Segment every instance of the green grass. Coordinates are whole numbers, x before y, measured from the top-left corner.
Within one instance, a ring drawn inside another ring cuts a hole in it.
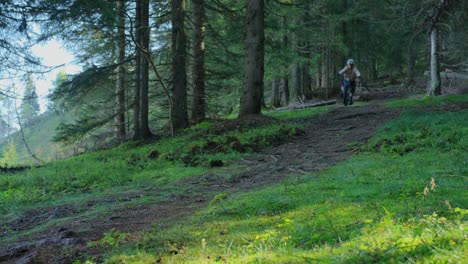
[[[153,263],[160,260],[164,263],[398,263],[434,263],[461,262],[468,253],[467,211],[468,199],[466,190],[467,170],[467,111],[428,111],[410,109],[383,127],[356,155],[338,165],[310,175],[292,175],[274,186],[232,194],[223,193],[215,194],[208,206],[191,217],[161,228],[156,222],[152,230],[125,235],[114,230],[89,246],[105,251],[105,263]],[[211,160],[223,160],[229,164],[217,172],[237,170],[228,163],[262,148],[286,141],[300,132],[301,126],[291,121],[327,111],[329,107],[272,114],[282,121],[268,126],[242,131],[233,131],[222,134],[210,132],[215,124],[206,122],[190,129],[184,135],[141,146],[129,143],[114,149],[85,154],[18,174],[0,177],[0,222],[13,219],[29,208],[38,208],[63,204],[82,204],[106,195],[123,195],[127,192],[158,188],[156,195],[116,204],[101,204],[92,209],[69,218],[53,220],[25,233],[38,231],[55,224],[82,218],[93,219],[98,213],[133,204],[158,202],[166,199],[171,194],[185,192],[184,187],[178,184],[185,179],[197,177],[207,172],[217,173],[207,166]],[[437,106],[464,103],[463,99],[443,97],[429,104]],[[412,99],[399,102],[399,107],[428,106],[427,100]],[[13,235],[0,241],[14,240]]]
[[[303,176],[293,175],[275,186],[229,196],[222,194],[214,197],[208,208],[180,224],[168,229],[155,229],[137,235],[131,244],[108,250],[107,263],[151,263],[161,258],[164,263],[214,263],[218,262],[241,263],[443,263],[451,262],[461,263],[468,253],[467,231],[468,199],[466,189],[467,171],[467,111],[426,113],[414,110],[403,113],[401,117],[387,124],[361,150],[360,154],[336,166],[315,174]],[[412,151],[402,151],[409,147]]]
[[[280,119],[294,119],[305,118],[322,113],[327,112],[334,107],[332,106],[325,106],[323,107],[319,107],[302,109],[298,110],[291,111],[271,112],[267,113],[268,116],[271,116]]]
[[[72,155],[72,147],[65,147],[57,143],[51,142],[54,135],[51,131],[54,131],[61,122],[66,122],[73,119],[70,114],[64,113],[60,114],[51,112],[47,112],[34,118],[29,126],[24,128],[24,134],[28,146],[35,155],[42,160],[47,162],[63,158]],[[20,132],[15,132],[9,138],[0,139],[0,158],[6,150],[9,143],[13,142],[16,148],[17,154],[17,164],[9,164],[9,166],[28,165],[34,165],[38,162],[32,158],[24,144],[22,136]]]
[[[263,127],[249,129],[245,131],[230,131],[223,134],[209,132],[212,123],[206,122],[188,130],[185,134],[172,138],[166,138],[155,143],[139,146],[132,143],[126,144],[110,150],[92,152],[49,164],[40,168],[33,168],[20,174],[1,175],[0,182],[0,221],[20,215],[22,211],[32,208],[55,205],[64,203],[72,197],[82,197],[87,200],[87,194],[105,196],[120,192],[122,188],[130,188],[139,189],[154,186],[168,193],[177,192],[176,183],[187,177],[193,177],[206,173],[211,160],[221,160],[225,163],[234,160],[246,155],[259,148],[267,147],[290,139],[298,133],[300,126],[292,123],[274,124]]]
[[[460,95],[434,96],[426,96],[415,98],[410,98],[400,99],[389,101],[386,105],[390,107],[396,107],[403,108],[407,107],[424,106],[430,106],[435,107],[453,104],[459,104],[464,103],[464,104],[468,103],[468,94],[462,94]]]
[[[386,125],[381,129],[381,133],[370,140],[368,145],[363,148],[363,150],[379,151],[387,153],[393,153],[402,155],[420,149],[439,149],[443,151],[461,151],[466,152],[468,144],[468,116],[466,111],[452,112],[423,112],[414,110],[410,110],[402,114],[400,118]]]

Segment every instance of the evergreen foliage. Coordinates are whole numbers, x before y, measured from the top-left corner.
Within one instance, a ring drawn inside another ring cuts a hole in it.
[[[124,132],[134,133],[135,117],[142,118],[136,107],[146,101],[146,94],[141,101],[133,88],[136,84],[134,69],[149,62],[151,69],[148,80],[143,80],[144,88],[148,81],[148,114],[143,110],[143,116],[147,116],[150,131],[144,128],[146,136],[172,122],[171,127],[186,127],[187,117],[193,116],[193,122],[203,119],[192,113],[188,113],[194,102],[195,112],[203,110],[206,118],[224,116],[238,112],[241,93],[244,84],[244,39],[246,28],[246,1],[202,1],[202,13],[189,1],[184,5],[187,19],[182,27],[188,36],[185,55],[178,55],[174,58],[189,60],[187,64],[204,66],[204,71],[196,74],[205,78],[196,81],[188,72],[190,68],[169,67],[175,50],[170,48],[179,38],[170,37],[171,29],[181,18],[171,21],[170,15],[177,7],[170,5],[170,1],[149,1],[150,26],[151,34],[150,44],[138,62],[133,60],[139,49],[145,47],[137,40],[141,30],[137,29],[136,12],[136,1],[121,1],[125,6],[125,20],[123,24],[126,40],[125,61],[117,62],[119,32],[119,11],[116,3],[102,0],[92,2],[68,0],[64,1],[39,1],[28,5],[15,5],[10,1],[4,1],[2,10],[13,10],[25,18],[23,26],[5,16],[3,28],[14,29],[13,25],[31,31],[30,23],[36,23],[33,14],[41,17],[41,34],[37,39],[48,39],[57,35],[71,48],[84,66],[84,72],[70,78],[71,89],[57,89],[52,97],[56,101],[72,104],[83,116],[92,115],[89,109],[101,109],[94,125],[102,127],[96,130],[87,129],[89,122],[84,122],[82,131],[114,131],[119,127],[117,138],[122,139]],[[382,78],[391,83],[413,83],[415,76],[419,78],[428,67],[429,61],[426,45],[427,33],[433,19],[438,10],[439,0],[426,0],[418,2],[397,0],[383,3],[365,0],[355,1],[344,0],[322,1],[291,0],[287,1],[266,1],[264,22],[265,38],[264,80],[262,103],[271,102],[274,107],[318,97],[325,98],[336,95],[339,84],[334,75],[349,57],[356,60],[367,82]],[[463,70],[466,65],[466,52],[464,22],[466,18],[466,0],[454,3],[450,2],[440,15],[440,21],[445,25],[439,28],[443,44],[441,70]],[[196,22],[206,23],[203,45],[204,57],[187,53],[196,41],[190,37],[200,27]],[[117,71],[125,75],[125,96],[120,92],[120,106],[115,108],[116,96],[116,69],[120,64],[125,67]],[[175,94],[170,88],[174,79],[186,84]],[[194,83],[203,88],[203,98],[192,92]],[[193,20],[200,13],[205,20]],[[77,130],[73,129],[68,131],[71,137]],[[74,127],[80,126],[80,122],[76,122]]]
[[[36,93],[36,89],[31,75],[29,75],[27,79],[27,82],[25,88],[24,94],[23,101],[20,107],[20,113],[21,121],[26,127],[32,120],[32,119],[38,115],[40,111],[40,105],[39,107],[38,97]]]
[[[0,160],[0,167],[4,168],[8,168],[13,166],[17,164],[18,160],[18,158],[16,148],[14,142],[10,142],[8,145],[7,149],[2,153],[2,156]]]

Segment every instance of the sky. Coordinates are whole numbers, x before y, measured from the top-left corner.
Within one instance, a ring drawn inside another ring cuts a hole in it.
[[[43,74],[34,74],[33,78],[39,100],[40,109],[40,113],[44,113],[47,109],[48,102],[47,97],[48,94],[54,87],[53,83],[60,71],[64,71],[68,74],[74,74],[81,71],[81,67],[74,63],[74,58],[73,54],[66,50],[59,41],[53,39],[45,43],[39,44],[33,47],[32,48],[33,55],[41,59],[43,66],[58,67],[47,73]],[[24,81],[17,79],[0,79],[0,88],[7,89],[14,86],[14,90],[11,90],[9,94],[16,97],[22,97],[24,94],[24,88],[25,84]],[[1,103],[0,105],[0,114],[6,114],[9,110],[5,109]],[[19,107],[22,103],[21,99],[17,99],[15,104]],[[10,124],[14,127],[17,127],[15,117],[12,121],[16,123]]]
[[[53,81],[55,80],[58,73],[63,70],[68,74],[74,74],[80,71],[81,67],[73,63],[75,57],[68,51],[56,40],[52,40],[43,44],[37,45],[32,48],[33,54],[42,59],[42,63],[46,66],[55,67],[55,66],[64,65],[42,76],[37,76],[37,79],[35,81],[36,91],[38,95],[41,109],[41,113],[46,110],[47,102],[47,96],[49,92],[53,86]]]

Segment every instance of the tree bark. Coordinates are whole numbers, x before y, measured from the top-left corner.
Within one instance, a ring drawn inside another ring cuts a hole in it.
[[[246,33],[246,37],[245,41],[246,47],[245,74],[245,84],[240,103],[240,108],[239,117],[255,114],[261,114],[261,103],[263,91],[264,67],[264,0],[247,0]]]
[[[441,80],[439,67],[438,46],[438,35],[437,28],[434,26],[431,31],[430,39],[431,45],[431,63],[430,61],[431,69],[431,79],[429,87],[428,94],[433,96],[436,95],[440,95],[441,93]]]
[[[407,56],[408,56],[407,74],[407,78],[406,82],[408,86],[414,83],[415,71],[415,66],[416,56],[414,48],[416,39],[421,32],[421,30],[417,30],[412,36],[410,39],[408,46],[408,52]]]
[[[321,63],[318,63],[317,66],[317,70],[315,76],[315,87],[313,87],[317,90],[320,90],[321,86]]]
[[[291,77],[289,85],[290,89],[290,98],[291,96],[293,102],[300,102],[302,98],[300,98],[301,82],[300,66],[298,62],[293,62],[292,66],[291,64],[290,75]],[[292,48],[296,54],[300,56],[299,43],[299,38],[298,33],[293,31],[291,35],[291,44]],[[293,18],[293,23],[298,23],[299,19],[296,17],[297,18]]]
[[[312,77],[310,74],[311,65],[310,64],[312,53],[312,41],[311,36],[305,35],[301,44],[303,48],[301,51],[303,56],[307,61],[301,65],[301,83],[300,96],[302,100],[311,98],[312,90]],[[312,6],[311,1],[305,1],[304,11],[304,15],[302,17],[302,23],[307,27],[312,27],[312,22],[310,18],[311,16],[311,10]]]
[[[187,55],[186,48],[186,37],[184,25],[185,21],[186,4],[185,0],[171,0],[172,14],[172,43],[171,47],[172,53],[172,108],[173,106],[172,113],[173,117],[172,120],[173,124],[172,125],[174,132],[177,132],[188,127],[187,96],[187,80],[186,59]]]
[[[328,83],[329,79],[328,80],[329,73],[328,71],[329,67],[328,52],[327,47],[323,47],[322,49],[321,64],[322,62],[321,69],[321,86],[322,90],[326,91],[327,90],[329,85]]]
[[[205,56],[205,23],[204,0],[192,0],[193,16],[193,21],[194,25],[193,30],[193,57],[192,72],[193,86],[192,109],[192,114],[191,118],[193,122],[197,123],[205,119],[206,104],[205,89],[205,68],[204,64]]]
[[[141,73],[140,82],[141,80],[140,89],[140,113],[139,117],[140,119],[141,135],[143,139],[147,139],[151,137],[151,133],[149,127],[149,100],[148,96],[149,90],[149,62],[146,56],[141,56]],[[150,54],[149,44],[150,42],[149,10],[149,0],[142,0],[141,19],[141,48],[147,52],[147,54]]]
[[[281,106],[280,87],[280,79],[279,77],[275,77],[272,82],[272,88],[271,103],[272,107],[277,108]]]
[[[285,106],[289,105],[290,101],[289,81],[289,76],[288,78],[287,72],[286,74],[282,79],[281,86],[283,93],[284,100],[284,104]]]
[[[408,48],[408,56],[407,75],[407,79],[406,84],[409,85],[413,84],[414,83],[415,67],[415,53],[413,45],[413,41],[410,41]]]
[[[289,81],[288,70],[288,66],[284,66],[283,76],[281,81],[281,85],[284,99],[284,105],[288,105],[290,101]],[[288,24],[287,18],[285,15],[283,18],[283,24],[284,30],[282,42],[282,52],[286,52],[288,49],[289,43],[287,26]]]
[[[133,121],[134,125],[134,140],[142,140],[142,133],[140,123],[140,97],[141,75],[141,61],[142,55],[139,47],[136,47],[135,52],[134,88],[134,111],[133,115],[134,115]],[[140,45],[141,41],[141,35],[140,31],[141,27],[141,20],[142,0],[136,0],[135,31],[135,39],[136,45]]]
[[[126,5],[125,0],[120,0],[116,2],[116,8],[118,13],[117,24],[117,32],[118,36],[117,45],[117,62],[118,66],[117,69],[116,92],[116,116],[115,120],[116,124],[116,136],[118,140],[122,141],[126,135],[125,118],[125,76],[125,65],[124,67],[125,57],[126,40],[125,33],[125,23]]]
[[[300,101],[302,100],[301,93],[301,75],[300,68],[297,62],[292,65],[291,74],[291,88],[292,96],[294,101]]]
[[[302,97],[306,99],[311,99],[312,95],[312,78],[309,72],[310,66],[310,65],[311,64],[307,63],[303,65],[302,70],[302,77],[301,84],[302,82],[301,97]]]

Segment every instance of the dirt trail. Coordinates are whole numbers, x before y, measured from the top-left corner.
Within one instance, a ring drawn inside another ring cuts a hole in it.
[[[4,249],[0,246],[0,263],[67,263],[83,254],[96,255],[100,253],[87,246],[87,242],[99,240],[105,232],[114,229],[121,232],[141,231],[149,228],[156,223],[163,225],[193,214],[198,209],[204,207],[215,194],[222,192],[233,193],[276,183],[287,176],[306,174],[333,165],[350,157],[357,148],[368,140],[380,126],[399,115],[398,110],[386,108],[380,105],[367,105],[369,106],[339,107],[327,113],[300,120],[307,126],[302,135],[287,143],[265,150],[254,156],[235,162],[247,168],[226,175],[210,174],[180,183],[181,187],[188,191],[183,195],[177,195],[163,202],[151,204],[139,204],[116,209],[109,215],[101,215],[93,219],[71,220],[42,232],[37,232],[27,236]],[[49,220],[53,217],[69,217],[88,208],[76,208],[70,204],[59,208],[54,208],[47,212],[34,212],[37,217],[25,217],[13,223],[6,223],[11,230],[25,232]],[[145,193],[126,194],[128,201],[145,195]],[[94,203],[90,203],[84,207],[92,208]],[[148,193],[158,191],[149,189]],[[97,203],[107,202],[102,200]]]

